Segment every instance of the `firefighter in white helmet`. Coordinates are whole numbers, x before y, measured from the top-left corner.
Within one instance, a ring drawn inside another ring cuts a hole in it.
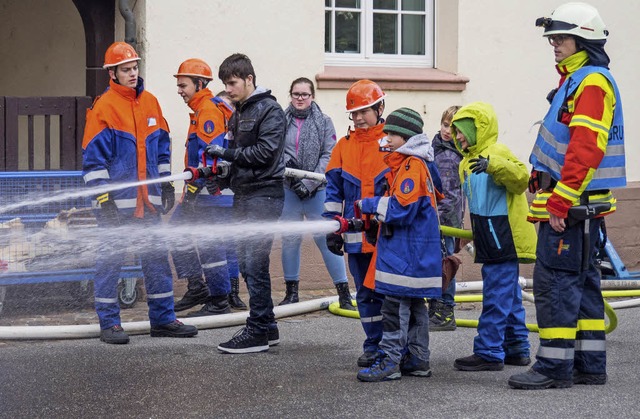
[[[544,27],[544,35],[553,48],[557,70],[561,75],[559,86],[549,94],[550,108],[542,123],[530,159],[533,169],[530,180],[530,191],[536,193],[528,217],[531,222],[540,222],[536,264],[534,272],[534,292],[540,343],[535,363],[528,372],[510,376],[509,386],[522,389],[568,388],[574,384],[606,384],[606,366],[604,304],[600,288],[600,274],[593,261],[601,243],[600,232],[605,216],[615,211],[616,203],[610,190],[626,186],[622,104],[618,87],[608,69],[609,59],[604,49],[609,33],[596,8],[584,3],[572,2],[558,7],[549,17],[539,18],[535,25]]]

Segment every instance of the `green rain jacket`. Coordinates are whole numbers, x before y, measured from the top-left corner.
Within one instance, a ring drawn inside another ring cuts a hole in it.
[[[459,167],[460,180],[468,202],[476,252],[475,263],[494,263],[517,259],[522,263],[534,263],[537,240],[537,236],[534,225],[527,221],[528,203],[524,193],[528,186],[529,172],[526,166],[504,144],[498,143],[498,120],[491,104],[480,102],[474,102],[458,110],[453,119],[451,129],[456,146],[464,156]],[[454,123],[463,118],[473,118],[476,131],[476,143],[462,151]],[[486,172],[474,174],[470,168],[470,160],[481,156],[490,159]]]

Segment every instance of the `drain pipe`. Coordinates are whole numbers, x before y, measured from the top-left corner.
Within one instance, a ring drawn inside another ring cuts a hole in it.
[[[118,4],[119,6],[119,10],[125,22],[125,36],[124,41],[133,47],[137,50],[136,25],[135,16],[133,12],[130,4],[130,0],[119,0]]]
[[[28,326],[0,326],[0,340],[39,340],[96,338],[100,336],[100,328],[97,324],[89,325]],[[196,326],[199,330],[244,325],[248,316],[248,311],[228,314],[179,319],[186,324]],[[330,304],[338,300],[338,296],[333,296],[275,307],[274,314],[277,319],[304,314],[315,311],[327,309]],[[122,326],[128,334],[132,335],[149,333],[150,325],[148,321],[124,322]]]

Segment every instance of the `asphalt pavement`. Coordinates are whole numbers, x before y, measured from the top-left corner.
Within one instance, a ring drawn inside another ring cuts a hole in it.
[[[95,339],[48,341],[0,341],[0,418],[91,418],[114,417],[143,418],[326,418],[342,417],[361,418],[387,417],[402,418],[534,418],[639,417],[638,408],[640,328],[640,308],[617,310],[618,326],[607,338],[609,382],[603,386],[577,386],[567,389],[532,391],[510,389],[507,384],[508,377],[527,368],[508,366],[500,372],[462,372],[453,369],[453,359],[471,354],[475,329],[459,327],[455,332],[431,332],[431,354],[432,378],[404,377],[398,381],[379,383],[361,383],[356,378],[358,358],[364,336],[358,320],[333,315],[325,310],[279,320],[281,343],[265,353],[238,355],[221,354],[216,349],[217,344],[230,338],[239,327],[203,330],[192,339],[151,338],[147,335],[133,336],[129,345],[107,345]],[[460,318],[478,318],[479,304],[467,304],[455,313]],[[538,347],[538,336],[530,334],[533,354]],[[529,321],[533,321],[534,307],[526,302]]]

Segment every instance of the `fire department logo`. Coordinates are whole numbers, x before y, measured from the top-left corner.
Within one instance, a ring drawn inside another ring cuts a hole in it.
[[[207,134],[211,134],[214,130],[214,124],[211,120],[207,120],[204,124],[204,130]]]
[[[402,193],[407,194],[409,193],[413,190],[415,185],[413,180],[411,179],[405,179],[401,184],[400,189]]]

